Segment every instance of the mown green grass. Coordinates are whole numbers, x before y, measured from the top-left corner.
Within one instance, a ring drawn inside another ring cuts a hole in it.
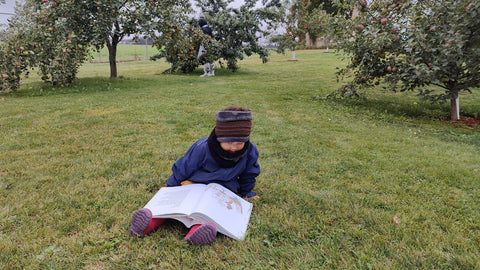
[[[158,49],[156,47],[149,45],[127,45],[119,44],[117,47],[118,51],[117,52],[117,61],[124,61],[143,60],[147,60],[151,57],[159,53]],[[109,62],[109,53],[107,48],[103,47],[99,53],[96,49],[92,49],[90,62],[94,63],[103,62]]]
[[[479,269],[480,185],[480,128],[454,125],[443,120],[448,114],[448,106],[434,106],[420,102],[410,94],[393,94],[375,90],[366,102],[338,101],[311,98],[326,95],[339,86],[334,74],[336,66],[341,64],[335,54],[318,51],[297,51],[297,62],[288,61],[290,56],[272,55],[270,62],[264,65],[255,57],[244,59],[236,73],[218,69],[213,78],[199,78],[200,68],[193,74],[160,74],[169,66],[163,62],[119,63],[119,80],[110,80],[108,64],[88,64],[81,68],[79,83],[69,88],[50,88],[31,77],[19,92],[0,95],[0,263],[7,269],[267,269]],[[195,140],[209,134],[214,125],[214,112],[233,104],[251,108],[254,114],[252,141],[259,147],[261,171],[255,190],[262,198],[256,200],[246,239],[240,242],[221,236],[210,246],[191,246],[181,241],[188,230],[177,222],[169,222],[145,238],[137,239],[128,237],[131,214],[146,203],[159,188],[164,186],[172,165]],[[475,109],[479,102],[479,90],[461,99],[462,105]],[[398,216],[399,225],[391,220]]]

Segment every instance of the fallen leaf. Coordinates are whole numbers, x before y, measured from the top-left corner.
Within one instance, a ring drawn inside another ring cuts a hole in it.
[[[392,219],[392,222],[396,224],[400,224],[401,223],[400,219],[396,216],[395,215]]]

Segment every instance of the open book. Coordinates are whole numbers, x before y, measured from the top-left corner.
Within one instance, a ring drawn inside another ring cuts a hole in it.
[[[169,218],[176,219],[183,223],[188,227],[197,224],[211,222],[216,225],[217,231],[230,237],[237,240],[244,240],[252,209],[252,204],[245,200],[226,188],[218,184],[212,183],[207,185],[203,184],[192,184],[183,186],[169,187],[162,187],[144,207],[152,211],[153,218]]]

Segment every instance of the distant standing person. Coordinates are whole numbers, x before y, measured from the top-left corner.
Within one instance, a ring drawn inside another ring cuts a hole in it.
[[[205,54],[205,47],[201,43],[199,50],[197,58],[200,62],[204,64],[204,74],[199,77],[204,77],[215,76],[214,73],[214,65],[211,63],[206,62]],[[205,19],[201,18],[203,19],[199,19],[198,23],[202,30],[204,34],[206,34],[212,37],[213,37],[212,30]]]

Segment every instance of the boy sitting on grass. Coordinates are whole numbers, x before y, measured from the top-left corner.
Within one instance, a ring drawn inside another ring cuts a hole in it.
[[[175,162],[172,168],[173,173],[167,181],[167,186],[176,186],[197,183],[219,183],[242,197],[256,199],[260,198],[251,190],[255,187],[256,178],[261,171],[257,161],[259,154],[255,145],[249,141],[250,137],[252,114],[250,110],[235,106],[230,106],[216,113],[216,126],[210,135],[199,140],[190,147],[186,154]],[[136,237],[140,237],[149,233],[163,223],[165,219],[153,218],[150,210],[142,207],[133,214],[131,222],[130,235]],[[210,244],[215,240],[217,231],[213,222],[193,225],[184,239],[187,243]]]

